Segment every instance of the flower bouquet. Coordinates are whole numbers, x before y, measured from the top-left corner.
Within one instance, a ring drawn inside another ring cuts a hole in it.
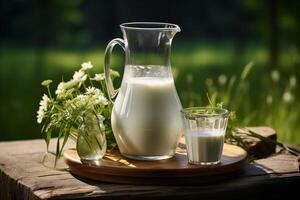
[[[57,162],[57,161],[61,156],[65,145],[70,137],[76,141],[78,154],[82,159],[87,160],[98,159],[102,158],[105,153],[107,147],[111,149],[116,147],[116,143],[111,129],[110,120],[112,104],[107,95],[104,74],[96,74],[92,75],[90,71],[93,67],[90,61],[82,64],[80,70],[75,72],[72,78],[68,81],[63,81],[59,83],[54,94],[50,90],[52,80],[46,80],[42,82],[42,85],[46,87],[48,94],[44,94],[40,102],[39,108],[37,112],[37,122],[42,125],[41,132],[44,134],[47,147],[47,153],[55,154],[55,167]],[[50,141],[53,135],[57,135],[56,148],[55,152],[50,151],[49,148]],[[112,77],[114,78],[119,76],[118,72],[112,71]]]

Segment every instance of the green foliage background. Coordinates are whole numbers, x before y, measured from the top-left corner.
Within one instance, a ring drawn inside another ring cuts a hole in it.
[[[103,69],[103,55],[105,46],[111,39],[122,36],[118,25],[123,22],[134,21],[161,21],[177,23],[183,30],[173,39],[172,54],[172,67],[177,89],[184,107],[195,105],[203,106],[208,104],[206,96],[207,93],[218,101],[222,101],[230,110],[236,110],[239,126],[252,126],[265,125],[272,126],[278,133],[279,139],[285,142],[300,145],[299,123],[300,115],[299,93],[300,65],[300,15],[298,11],[300,2],[295,0],[287,1],[276,0],[272,1],[247,0],[217,1],[150,1],[122,0],[103,1],[91,0],[87,1],[73,0],[62,1],[58,0],[30,0],[26,1],[12,0],[1,2],[0,63],[0,140],[13,140],[18,139],[41,138],[40,129],[36,122],[36,112],[40,98],[44,92],[39,83],[45,79],[53,79],[55,84],[63,79],[68,80],[75,70],[79,69],[81,63],[90,60],[95,66],[95,72],[100,73]],[[124,62],[124,55],[121,48],[114,50],[113,67],[122,74]],[[253,65],[245,79],[242,74],[245,67],[251,61]],[[277,81],[271,78],[274,73],[280,76]],[[292,79],[296,80],[295,86],[290,83]],[[120,84],[121,78],[115,84]]]

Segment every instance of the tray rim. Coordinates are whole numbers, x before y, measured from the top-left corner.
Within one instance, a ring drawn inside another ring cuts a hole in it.
[[[142,173],[147,174],[154,173],[151,175],[157,175],[157,177],[161,176],[168,177],[168,174],[172,176],[176,173],[176,177],[211,176],[211,175],[226,174],[235,171],[239,169],[246,163],[247,157],[247,152],[243,149],[235,145],[229,144],[225,144],[243,151],[243,154],[238,161],[234,162],[224,165],[214,165],[208,166],[194,165],[194,167],[190,168],[139,168],[123,166],[117,166],[113,165],[107,166],[106,165],[100,166],[84,164],[84,163],[68,154],[69,151],[75,151],[74,147],[65,151],[64,156],[65,163],[69,166],[70,170],[77,168],[81,168],[86,165],[85,171],[89,173],[93,172],[97,174],[102,174],[114,176],[129,177],[146,177],[139,174]],[[184,173],[184,175],[180,176],[180,172]],[[151,161],[142,161],[145,162],[153,162]],[[224,170],[226,171],[224,174]],[[137,174],[133,173],[136,172]]]

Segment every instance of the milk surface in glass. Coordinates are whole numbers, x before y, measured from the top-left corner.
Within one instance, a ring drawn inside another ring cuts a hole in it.
[[[222,153],[224,141],[224,132],[223,130],[219,131],[213,130],[190,130],[186,132],[185,131],[185,136],[188,156],[189,160],[190,163],[197,164],[210,164],[217,163],[220,161]]]

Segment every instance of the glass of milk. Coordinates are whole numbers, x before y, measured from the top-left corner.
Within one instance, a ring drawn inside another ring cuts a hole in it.
[[[208,107],[192,107],[181,110],[182,115],[185,137],[187,152],[189,163],[194,164],[207,165],[211,165],[220,163],[221,158],[223,149],[224,139],[228,119],[229,111],[225,109],[220,108]]]

